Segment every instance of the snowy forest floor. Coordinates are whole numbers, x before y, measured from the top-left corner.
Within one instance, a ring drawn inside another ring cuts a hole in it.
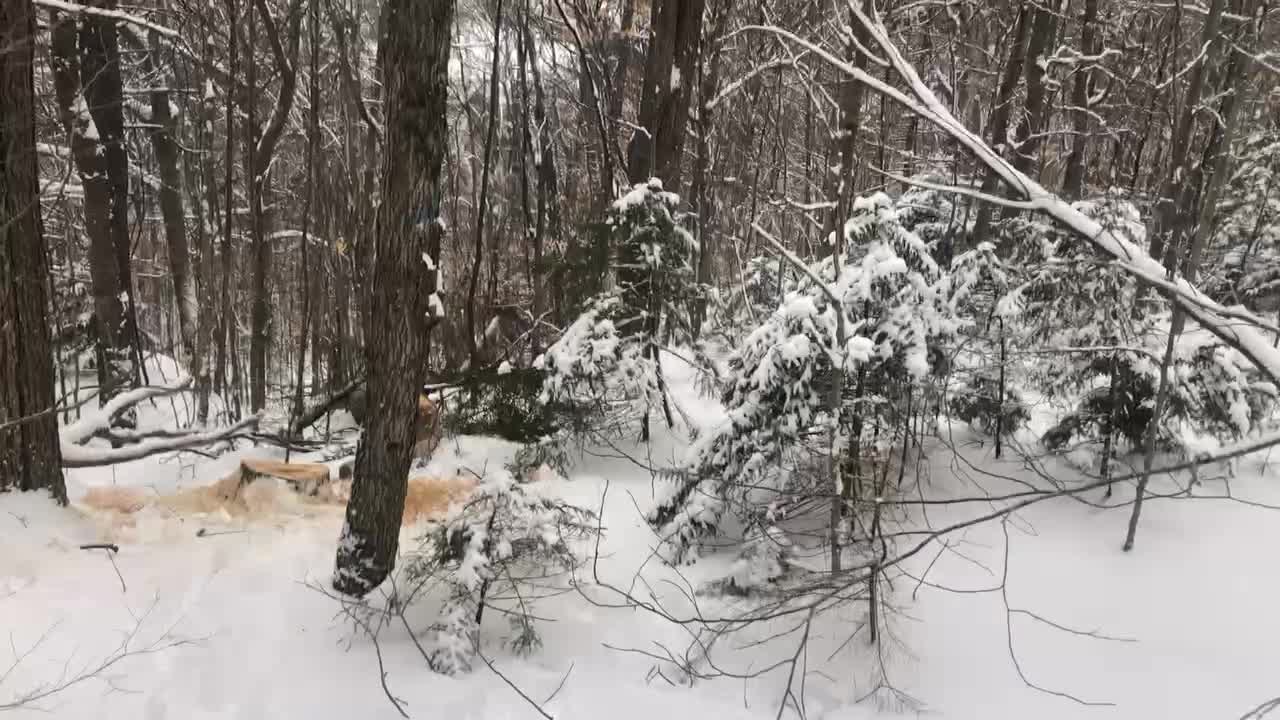
[[[958,533],[912,557],[892,580],[886,642],[873,652],[862,635],[846,643],[864,608],[856,607],[817,620],[804,654],[805,716],[823,720],[927,716],[968,719],[1141,718],[1238,718],[1280,692],[1275,654],[1280,634],[1280,513],[1234,500],[1159,499],[1147,505],[1134,552],[1120,552],[1129,508],[1102,509],[1061,497]],[[389,688],[413,718],[538,718],[536,710],[483,663],[465,677],[433,675],[403,628],[387,628],[376,647],[341,616],[336,602],[310,586],[328,587],[342,510],[299,505],[282,492],[271,512],[247,518],[141,513],[134,528],[116,532],[84,508],[57,509],[45,498],[14,493],[0,498],[0,716],[13,701],[87,673],[96,676],[13,711],[17,717],[181,719],[218,718],[397,718],[379,680],[379,650]],[[504,677],[540,704],[555,719],[775,718],[787,681],[786,668],[749,681],[720,679],[678,688],[652,672],[654,660],[631,650],[683,652],[689,632],[641,609],[600,607],[618,600],[593,584],[589,568],[574,591],[538,603],[544,646],[526,659],[505,650],[506,623],[496,613],[486,616],[482,645]],[[676,573],[651,557],[655,538],[643,519],[655,485],[650,473],[609,449],[583,455],[567,478],[550,481],[566,499],[603,512],[598,570],[602,579],[624,587],[648,587],[675,612],[689,611],[681,588],[723,575],[730,559],[712,557]],[[932,499],[1011,492],[1046,483],[1016,460],[994,461],[990,449],[957,427],[950,442],[928,446],[928,468],[916,492]],[[67,473],[73,504],[90,486],[118,484],[150,488],[161,493],[218,480],[244,455],[279,456],[259,447],[210,460],[191,453]],[[517,448],[492,438],[446,438],[426,472],[436,474],[501,466]],[[796,655],[795,636],[757,644],[738,639],[717,647],[716,662],[725,670],[747,672]],[[1230,488],[1237,498],[1280,506],[1279,466],[1268,469],[1264,456],[1242,460]],[[675,370],[672,393],[697,424],[720,422],[720,411]],[[912,510],[910,523],[938,527],[992,511],[981,502]],[[686,433],[680,427],[646,447],[622,448],[659,466],[678,458]],[[105,551],[78,549],[108,536],[121,545],[113,566]],[[709,616],[743,600],[698,598]],[[912,703],[874,690],[882,675]],[[135,653],[94,673],[126,643]],[[434,620],[425,607],[412,616],[422,630]],[[1194,492],[1220,494],[1222,480],[1212,480]],[[1133,497],[1128,484],[1116,488],[1117,504]],[[1053,474],[1066,482],[1073,473],[1059,464]]]

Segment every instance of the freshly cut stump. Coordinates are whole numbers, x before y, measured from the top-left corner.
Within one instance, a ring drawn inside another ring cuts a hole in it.
[[[239,486],[243,487],[262,477],[271,477],[283,480],[299,494],[308,497],[317,495],[330,481],[330,473],[327,465],[315,463],[287,463],[282,461],[246,458],[241,461]]]

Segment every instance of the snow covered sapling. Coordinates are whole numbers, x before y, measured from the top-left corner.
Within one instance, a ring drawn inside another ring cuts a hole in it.
[[[996,457],[1000,456],[1002,436],[1010,435],[1029,420],[1029,414],[1011,380],[1008,347],[1008,323],[1016,318],[1018,303],[1009,301],[1009,290],[1014,276],[997,253],[994,244],[985,242],[956,258],[951,269],[952,290],[961,315],[974,319],[958,363],[960,382],[950,390],[947,407],[951,416],[968,423],[976,429],[996,438]]]
[[[998,434],[1009,435],[1030,421],[1030,415],[1019,393],[1007,384],[1003,389],[1003,398],[1001,398],[1001,385],[996,375],[987,371],[970,375],[951,392],[947,405],[950,416],[967,423],[980,432],[990,436]]]
[[[434,671],[447,674],[469,671],[479,647],[479,634],[486,606],[496,608],[510,619],[514,633],[510,641],[516,652],[532,651],[540,643],[535,629],[532,585],[573,569],[581,561],[570,542],[597,533],[593,512],[546,496],[538,483],[520,484],[509,470],[486,473],[466,502],[453,507],[443,519],[430,523],[406,566],[405,575],[413,588],[410,596],[418,596],[421,591],[441,584],[448,589],[427,660]]]
[[[543,401],[640,401],[646,410],[657,402],[667,408],[659,349],[663,338],[691,339],[688,310],[698,291],[691,260],[697,243],[680,224],[679,197],[662,189],[661,182],[655,179],[636,186],[611,206],[599,230],[608,234],[609,244],[616,249],[616,286],[588,300],[581,314],[546,352],[535,361],[535,367],[545,372]]]
[[[702,540],[718,531],[722,515],[730,508],[747,519],[747,527],[770,527],[776,514],[815,495],[830,497],[833,489],[785,469],[799,465],[808,441],[831,423],[844,424],[844,406],[832,413],[825,392],[835,369],[851,374],[864,373],[868,388],[880,388],[881,398],[893,382],[918,380],[930,373],[930,346],[959,327],[946,275],[931,257],[931,248],[900,223],[897,207],[887,195],[858,198],[844,230],[848,249],[838,261],[831,256],[814,264],[787,285],[783,302],[746,336],[729,361],[730,388],[722,398],[730,420],[700,439],[649,517],[667,547],[669,560],[679,562],[693,559]],[[841,432],[834,452],[839,453],[853,440]],[[882,407],[888,403],[867,403],[867,408]]]

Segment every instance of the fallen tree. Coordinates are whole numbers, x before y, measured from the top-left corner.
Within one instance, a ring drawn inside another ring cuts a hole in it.
[[[244,436],[257,427],[260,418],[255,414],[227,427],[208,429],[204,428],[136,430],[126,430],[113,426],[113,420],[144,401],[176,394],[190,388],[193,382],[191,377],[187,376],[169,385],[144,387],[120,394],[95,411],[85,415],[79,420],[61,429],[59,436],[63,467],[71,468],[100,466],[135,460],[165,452],[195,449]],[[110,441],[111,447],[92,447],[88,444],[97,438]]]

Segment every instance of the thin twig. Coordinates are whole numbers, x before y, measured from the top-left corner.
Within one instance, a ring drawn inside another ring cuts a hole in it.
[[[491,671],[501,679],[542,716],[548,720],[554,720],[553,716],[547,713],[540,705],[521,690],[518,686],[499,671],[489,659],[485,656],[481,650],[477,646],[476,651],[477,656],[486,664]]]

